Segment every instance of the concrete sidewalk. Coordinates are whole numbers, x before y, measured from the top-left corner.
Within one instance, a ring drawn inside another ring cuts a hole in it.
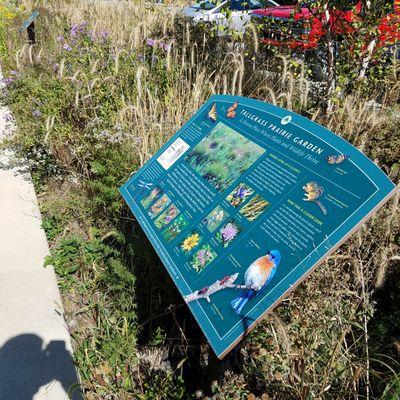
[[[48,254],[48,246],[44,231],[41,227],[41,218],[34,189],[29,174],[11,166],[12,154],[0,150],[0,400],[56,399],[68,399],[67,393],[78,380],[72,358],[72,351],[69,334],[63,316],[63,310],[54,271],[51,267],[43,268],[44,257]],[[0,142],[5,134],[5,116],[9,110],[0,107]],[[80,397],[75,394],[74,399]]]

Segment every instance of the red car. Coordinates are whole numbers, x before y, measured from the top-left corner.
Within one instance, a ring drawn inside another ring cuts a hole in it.
[[[325,23],[326,19],[325,15],[304,5],[302,6],[286,5],[252,11],[252,21],[259,31],[261,36],[261,41],[266,44],[273,46],[282,46],[300,50],[315,49],[325,34]],[[357,1],[350,9],[344,10],[334,9],[330,11],[329,24],[332,32],[337,36],[349,34],[355,31],[354,22],[362,21],[363,7],[361,1]],[[379,38],[377,48],[391,45],[400,42],[400,0],[394,0],[394,11],[383,18],[380,22],[378,29],[380,35]]]

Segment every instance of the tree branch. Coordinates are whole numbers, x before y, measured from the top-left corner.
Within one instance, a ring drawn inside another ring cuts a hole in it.
[[[211,285],[195,291],[189,295],[183,296],[186,303],[203,298],[207,299],[208,302],[210,302],[210,296],[215,293],[221,290],[228,289],[226,288],[255,290],[258,291],[260,288],[250,285],[234,284],[238,276],[238,273],[226,276],[220,280],[218,280]]]

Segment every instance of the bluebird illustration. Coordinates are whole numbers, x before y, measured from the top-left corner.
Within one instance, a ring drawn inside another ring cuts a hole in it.
[[[235,312],[235,313],[239,315],[246,303],[268,285],[268,284],[272,279],[281,260],[281,253],[277,250],[272,250],[265,255],[257,259],[249,266],[244,275],[245,283],[249,288],[244,291],[237,297],[231,301],[231,305]]]

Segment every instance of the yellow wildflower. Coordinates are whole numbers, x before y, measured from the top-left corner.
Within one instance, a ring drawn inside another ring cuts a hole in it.
[[[194,233],[186,238],[183,242],[181,246],[184,251],[189,251],[198,245],[199,241],[200,241],[200,237],[198,233]]]

